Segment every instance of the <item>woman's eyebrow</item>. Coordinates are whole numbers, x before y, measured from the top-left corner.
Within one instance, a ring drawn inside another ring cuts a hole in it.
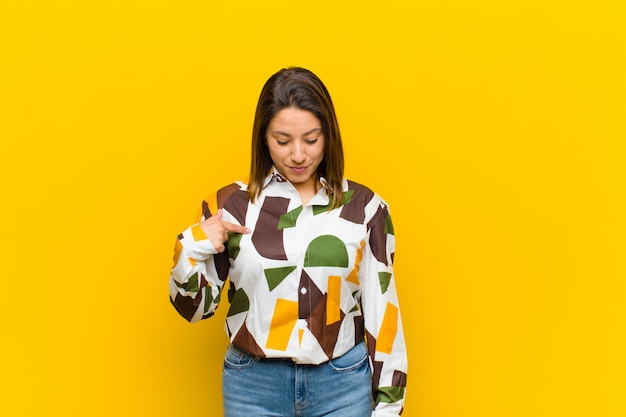
[[[306,136],[308,135],[322,130],[321,127],[316,127],[304,133],[302,136]],[[271,131],[272,134],[277,134],[288,137],[290,137],[292,136],[288,133],[282,131],[276,130]]]

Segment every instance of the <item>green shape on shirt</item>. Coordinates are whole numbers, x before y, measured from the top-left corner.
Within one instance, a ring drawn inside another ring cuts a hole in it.
[[[195,272],[188,280],[186,283],[181,284],[177,282],[176,283],[177,287],[185,289],[185,291],[190,292],[197,292],[199,288],[198,279],[198,272]]]
[[[230,308],[226,316],[229,317],[239,313],[244,312],[249,310],[249,299],[247,295],[243,289],[239,287],[235,292],[231,302]]]
[[[351,312],[358,311],[360,307],[359,308],[359,303],[357,299],[357,294],[358,294],[360,290],[358,290],[354,292],[353,291],[352,296],[355,302],[355,306],[349,311]]]
[[[323,206],[319,205],[314,205],[312,206],[313,214],[316,215],[320,214],[321,213],[326,212],[328,211],[330,207],[330,203],[328,204]]]
[[[349,190],[343,193],[343,200],[342,205],[348,204],[351,200],[351,199],[354,194],[354,190]]]
[[[387,291],[391,278],[391,273],[385,272],[379,272],[378,274],[382,292],[383,294]]]
[[[389,387],[378,387],[378,391],[377,400],[378,402],[389,403],[393,403],[399,401],[404,397],[405,387],[387,386]]]
[[[307,249],[304,264],[305,267],[330,266],[348,267],[348,262],[349,262],[347,250],[344,243],[340,239],[335,236],[329,235],[322,235],[311,241]]]
[[[229,258],[236,259],[240,251],[240,245],[241,239],[243,235],[239,233],[228,232],[228,240],[227,242]]]
[[[208,311],[213,299],[212,292],[212,288],[210,285],[206,285],[204,289],[205,289],[205,296],[204,313],[205,315]]]
[[[332,202],[332,195],[328,198],[330,198],[330,202],[328,204],[321,206],[323,205],[313,205],[312,207],[314,216],[315,215],[317,215],[321,213],[326,212],[330,209],[330,206]],[[343,197],[342,206],[349,203],[354,193],[354,190],[349,190],[343,193]]]
[[[286,267],[270,268],[263,270],[270,290],[271,291],[279,285],[292,271],[296,269],[296,266],[288,266]]]
[[[282,230],[282,229],[295,227],[298,216],[302,211],[304,207],[300,206],[280,216],[278,226],[278,230]]]
[[[394,235],[394,231],[393,224],[391,218],[392,217],[388,215],[385,220],[385,227],[384,232],[388,234]]]

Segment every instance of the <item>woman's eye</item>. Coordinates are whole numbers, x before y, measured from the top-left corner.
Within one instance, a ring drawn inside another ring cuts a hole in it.
[[[283,146],[288,144],[288,142],[286,141],[281,141],[277,140],[277,144]]]
[[[313,138],[315,139],[310,139],[306,140],[306,143],[309,144],[313,144],[317,142],[318,138]]]

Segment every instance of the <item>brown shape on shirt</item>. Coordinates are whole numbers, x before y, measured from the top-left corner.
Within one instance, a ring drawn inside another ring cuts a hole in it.
[[[239,184],[232,184],[219,190],[217,194],[217,199],[218,207],[222,207],[228,211],[237,221],[241,225],[245,225],[245,221],[248,208],[249,198],[248,193],[240,188]]]
[[[323,294],[307,273],[303,269],[298,289],[298,297],[299,319],[306,319],[310,317],[314,309],[324,298]],[[303,294],[303,288],[305,291]]]
[[[360,184],[348,180],[348,189],[354,191],[354,193],[350,199],[349,203],[345,204],[342,208],[340,216],[342,218],[357,224],[362,224],[365,217],[365,208],[374,196],[374,193],[368,188]]]
[[[312,313],[307,320],[311,333],[315,336],[328,358],[332,358],[333,352],[338,339],[338,335],[345,316],[344,312],[340,309],[340,319],[328,325],[326,323],[326,306],[328,294],[324,294],[322,301],[317,304],[313,309]]]
[[[265,358],[267,356],[265,354],[252,335],[249,331],[245,321],[232,341],[234,345],[257,357]]]
[[[258,253],[265,258],[277,260],[288,260],[285,250],[283,239],[283,229],[279,230],[278,226],[281,216],[286,213],[289,205],[289,199],[281,197],[266,197],[264,201],[251,239],[254,246]]]
[[[369,241],[372,252],[375,258],[381,263],[388,265],[387,256],[387,234],[385,230],[386,220],[389,215],[388,210],[386,206],[380,206],[374,216],[367,225],[367,226],[370,231],[370,236]]]

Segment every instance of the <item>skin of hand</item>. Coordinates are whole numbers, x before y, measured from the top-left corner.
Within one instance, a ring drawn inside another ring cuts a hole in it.
[[[200,225],[205,234],[219,254],[225,250],[225,243],[228,239],[228,233],[229,231],[234,233],[247,234],[251,232],[249,228],[231,223],[221,220],[223,213],[222,209],[219,209],[216,214],[201,222]]]

